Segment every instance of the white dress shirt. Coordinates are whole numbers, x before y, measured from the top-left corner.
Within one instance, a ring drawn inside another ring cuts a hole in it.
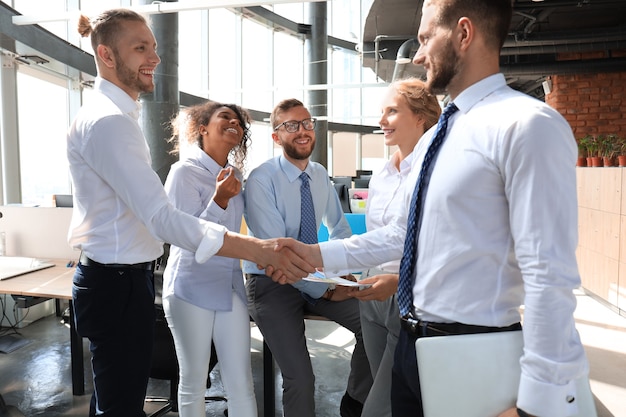
[[[303,172],[281,154],[265,162],[250,172],[244,189],[245,209],[245,216],[250,235],[263,239],[282,237],[298,238],[301,221],[301,181],[298,176]],[[329,231],[329,239],[339,239],[351,236],[352,232],[342,210],[338,196],[329,179],[328,172],[321,164],[310,161],[305,170],[309,177],[317,228],[323,222]],[[297,289],[314,299],[321,298],[328,288],[328,284],[301,280],[292,285]],[[244,261],[243,266],[244,272],[250,274],[264,274],[254,262]]]
[[[162,241],[168,242],[195,252],[197,261],[204,262],[221,248],[226,228],[212,223],[206,222],[175,209],[169,202],[158,175],[152,170],[149,149],[138,123],[140,105],[121,89],[108,81],[98,77],[94,86],[94,93],[89,102],[81,108],[69,131],[67,141],[67,152],[74,189],[75,202],[68,238],[71,247],[82,250],[89,258],[101,263],[133,264],[154,260],[162,254]]]
[[[459,109],[449,120],[447,136],[434,166],[424,204],[422,223],[418,238],[416,273],[413,295],[414,307],[419,317],[429,321],[452,322],[490,326],[506,326],[520,320],[519,306],[524,303],[524,351],[518,401],[518,406],[531,414],[558,417],[576,414],[576,402],[567,402],[568,396],[576,396],[574,380],[587,372],[587,362],[573,319],[576,300],[573,291],[580,283],[575,252],[577,244],[577,206],[575,164],[577,148],[570,126],[560,114],[546,104],[508,87],[501,73],[478,82],[461,93],[454,101]],[[407,226],[393,224],[364,235],[355,236],[342,243],[320,243],[325,269],[337,270],[377,265],[385,259],[395,259],[403,248],[398,233]],[[435,127],[416,145],[414,161],[420,166]],[[407,210],[419,170],[413,169],[405,197]]]
[[[232,311],[233,291],[239,296],[243,303],[247,304],[240,259],[215,256],[204,263],[199,263],[195,260],[194,253],[172,244],[163,278],[163,297],[173,295],[189,303],[208,310],[223,311]],[[190,146],[189,155],[183,160],[172,165],[165,184],[165,190],[171,202],[180,210],[196,217],[222,225],[229,230],[239,232],[241,227],[244,204],[242,192],[234,196],[228,202],[226,209],[222,209],[213,199],[216,188],[216,178],[223,167],[197,146]],[[241,174],[235,169],[235,175],[241,180]]]
[[[400,156],[396,154],[389,159],[381,169],[372,176],[369,185],[368,198],[366,208],[366,230],[375,230],[384,227],[396,218],[400,219],[407,215],[407,211],[404,202],[405,195],[404,184],[411,171],[413,152],[400,161],[399,170],[395,167],[396,159]],[[396,259],[377,266],[378,269],[386,273],[399,273],[400,257]]]

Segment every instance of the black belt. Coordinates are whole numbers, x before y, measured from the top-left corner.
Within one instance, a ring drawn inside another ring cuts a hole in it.
[[[82,252],[80,256],[79,261],[83,266],[92,267],[116,268],[121,269],[135,269],[146,270],[151,271],[155,269],[155,261],[132,264],[117,264],[113,263],[109,264],[105,264],[97,262],[89,258]]]
[[[521,330],[522,326],[519,322],[505,327],[498,327],[471,325],[460,323],[444,323],[430,322],[407,317],[401,318],[401,328],[414,335],[421,336],[441,336],[450,335],[471,334]]]

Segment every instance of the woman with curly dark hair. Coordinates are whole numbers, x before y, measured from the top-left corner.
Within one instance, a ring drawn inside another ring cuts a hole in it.
[[[240,260],[217,256],[204,263],[197,263],[192,252],[172,245],[164,275],[163,304],[166,317],[174,338],[180,369],[180,382],[178,392],[179,416],[184,417],[206,416],[204,398],[213,342],[220,362],[221,378],[228,396],[229,414],[242,417],[256,417],[257,410],[251,370],[249,318]],[[164,186],[172,204],[180,210],[202,219],[218,223],[235,232],[240,230],[244,205],[241,193],[243,164],[250,144],[250,117],[245,110],[236,105],[208,101],[182,110],[172,122],[173,140],[177,142],[176,150],[181,152],[181,160],[172,166]]]

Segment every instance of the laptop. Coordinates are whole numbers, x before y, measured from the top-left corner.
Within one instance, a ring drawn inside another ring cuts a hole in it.
[[[56,265],[53,263],[34,258],[24,257],[0,256],[0,281],[43,269],[50,268]]]
[[[459,415],[466,417],[496,417],[508,408],[515,407],[521,371],[519,362],[523,349],[522,331],[419,338],[416,342],[416,351],[425,417],[447,417]],[[590,389],[587,375],[577,381],[579,417],[597,417],[593,396]]]

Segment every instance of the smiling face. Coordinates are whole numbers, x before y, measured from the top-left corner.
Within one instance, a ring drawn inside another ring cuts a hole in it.
[[[394,88],[390,88],[388,91],[382,104],[382,112],[379,124],[384,133],[385,145],[390,146],[396,145],[402,149],[410,152],[424,132],[424,123],[422,118],[411,109],[407,101],[406,97],[401,94]]]
[[[213,146],[222,146],[230,150],[241,143],[244,132],[241,121],[235,111],[228,107],[224,106],[219,108],[212,114],[208,124],[202,131],[206,131],[206,135],[203,135],[203,148],[210,144]]]
[[[315,130],[307,130],[300,124],[297,131],[293,133],[288,133],[283,124],[271,134],[275,143],[283,147],[283,153],[288,160],[303,170],[308,163],[308,160],[313,151],[315,144]],[[300,121],[311,118],[310,112],[304,106],[297,106],[281,113],[277,116],[276,121],[277,126],[286,121]]]
[[[98,52],[99,58],[105,65],[102,76],[115,84],[136,100],[140,93],[148,93],[154,90],[154,70],[161,60],[156,52],[156,40],[151,30],[145,23],[136,21],[122,21],[120,25],[120,32],[113,46],[98,45]]]

